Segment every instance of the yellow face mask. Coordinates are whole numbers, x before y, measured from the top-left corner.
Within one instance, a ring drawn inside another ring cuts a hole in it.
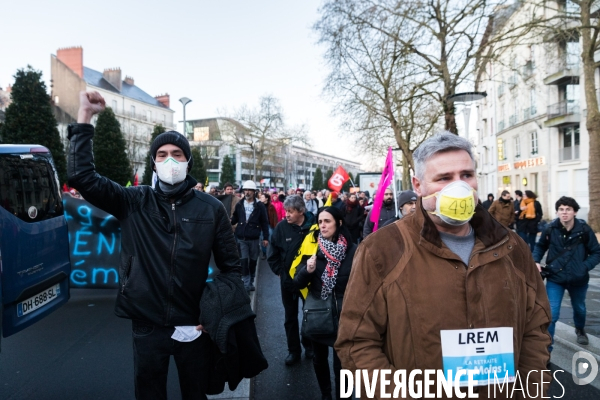
[[[451,225],[459,226],[464,224],[471,220],[475,211],[475,202],[473,194],[476,191],[464,181],[455,181],[445,187],[440,191],[428,196],[422,198],[425,200],[432,197],[437,197],[436,204],[436,211],[430,213],[438,216],[445,222]]]

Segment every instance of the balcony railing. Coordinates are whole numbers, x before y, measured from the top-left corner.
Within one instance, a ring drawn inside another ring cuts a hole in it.
[[[549,119],[565,115],[579,114],[580,112],[579,102],[574,100],[565,100],[567,101],[562,101],[558,103],[548,106],[547,111],[547,115],[548,119]]]
[[[561,84],[568,81],[574,84],[578,83],[580,75],[580,68],[578,63],[574,62],[568,62],[563,59],[552,63],[547,65],[546,70],[546,74],[543,82],[547,85],[552,85]]]
[[[500,131],[504,130],[505,126],[505,122],[503,121],[499,121],[498,124],[498,131]]]
[[[556,74],[562,71],[577,71],[576,75],[579,75],[579,63],[571,63],[564,60],[559,60],[549,64],[548,63],[547,70],[548,75]]]
[[[518,121],[517,116],[518,115],[514,114],[509,117],[509,127],[515,125]]]
[[[574,145],[576,146],[567,147],[559,149],[559,162],[566,162],[575,160],[579,160],[580,156],[580,145]]]

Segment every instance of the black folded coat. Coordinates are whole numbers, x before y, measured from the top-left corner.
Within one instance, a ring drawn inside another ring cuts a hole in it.
[[[201,311],[200,322],[208,333],[212,340],[211,369],[207,394],[217,394],[223,392],[226,381],[230,390],[235,390],[243,378],[252,378],[269,366],[262,352],[258,338],[254,321],[256,314],[251,310],[249,298],[239,274],[218,274],[212,282],[207,283],[200,302]]]

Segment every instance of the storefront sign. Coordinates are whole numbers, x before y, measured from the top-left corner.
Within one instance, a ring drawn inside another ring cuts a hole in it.
[[[514,168],[517,169],[524,169],[538,166],[545,165],[545,157],[538,157],[536,158],[531,158],[526,160],[520,161],[514,163]]]
[[[511,170],[511,165],[507,163],[508,164],[502,164],[498,166],[498,172],[502,172]]]

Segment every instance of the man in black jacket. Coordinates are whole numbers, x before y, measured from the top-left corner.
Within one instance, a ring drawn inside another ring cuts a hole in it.
[[[379,227],[387,221],[391,219],[396,217],[396,209],[393,192],[392,188],[389,187],[385,189],[383,196],[384,196],[383,204],[380,212],[379,223]],[[371,219],[372,208],[368,214],[365,220],[363,228],[363,239],[373,232],[374,227],[374,223]],[[376,195],[380,195],[379,191]]]
[[[299,291],[294,288],[293,280],[289,274],[292,263],[302,242],[315,222],[315,218],[313,214],[306,211],[304,202],[301,196],[293,195],[285,199],[284,206],[286,213],[286,220],[281,221],[274,229],[271,238],[271,244],[268,249],[268,256],[267,260],[273,272],[280,277],[282,302],[285,310],[285,328],[289,354],[285,360],[285,365],[292,365],[300,361],[301,351],[301,342],[299,333],[298,314],[298,307]],[[305,349],[305,354],[308,359],[314,356],[310,339],[302,337],[302,344]]]
[[[232,225],[237,225],[235,229],[235,236],[239,246],[241,259],[242,273],[242,280],[247,291],[255,291],[253,283],[255,276],[257,262],[260,250],[259,247],[259,239],[262,230],[264,238],[269,238],[269,223],[266,209],[263,203],[256,199],[256,186],[254,182],[249,180],[244,183],[242,187],[244,194],[244,200],[238,202],[235,207],[231,220]],[[265,239],[262,244],[266,248],[269,242]]]
[[[81,92],[77,124],[70,125],[68,136],[70,143],[68,162],[69,185],[80,191],[87,201],[116,217],[121,225],[121,262],[119,270],[120,289],[117,295],[115,310],[116,316],[132,319],[135,389],[136,399],[167,399],[166,387],[169,359],[172,354],[176,364],[183,398],[205,398],[209,358],[210,338],[201,332],[203,328],[199,323],[201,298],[208,274],[211,251],[221,273],[240,273],[237,247],[226,211],[221,203],[210,195],[192,189],[198,183],[188,173],[193,163],[189,143],[183,135],[173,131],[160,134],[152,144],[150,150],[158,180],[155,187],[146,186],[124,187],[95,172],[92,144],[94,128],[90,123],[92,116],[105,109],[105,101],[98,92]]]
[[[565,290],[569,292],[573,313],[574,324],[578,344],[588,345],[588,337],[584,330],[586,321],[586,306],[585,302],[589,279],[589,273],[600,261],[600,246],[592,229],[582,220],[577,219],[576,215],[580,208],[576,200],[570,197],[563,196],[556,202],[555,207],[558,218],[551,222],[541,236],[535,247],[533,256],[538,268],[542,273],[541,261],[545,253],[548,252],[545,269],[548,274],[546,288],[551,309],[552,320],[547,330],[553,339],[555,331],[555,325],[559,318],[561,305]],[[552,352],[552,345],[548,348]]]

